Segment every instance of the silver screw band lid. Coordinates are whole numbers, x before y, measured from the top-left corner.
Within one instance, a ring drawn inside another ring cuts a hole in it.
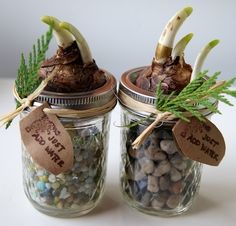
[[[78,109],[83,110],[92,108],[104,105],[105,104],[112,100],[116,97],[116,80],[113,75],[106,71],[104,71],[105,73],[106,78],[106,82],[103,86],[91,91],[86,92],[74,93],[60,93],[48,91],[43,91],[35,100],[34,106],[35,105],[36,105],[46,102],[50,104],[52,108],[63,108]]]

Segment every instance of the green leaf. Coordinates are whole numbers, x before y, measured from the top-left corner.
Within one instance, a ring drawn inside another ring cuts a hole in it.
[[[236,97],[236,90],[230,90],[231,86],[236,82],[236,78],[233,78],[221,84],[217,87],[214,87],[221,72],[217,72],[208,78],[207,71],[198,74],[198,76],[181,91],[178,95],[174,96],[176,93],[172,93],[169,95],[164,95],[161,89],[160,83],[157,87],[156,95],[157,99],[156,106],[157,110],[164,112],[170,112],[177,117],[185,121],[189,121],[187,117],[184,114],[184,112],[188,112],[203,122],[204,116],[200,109],[203,107],[214,113],[220,113],[220,112],[215,104],[214,105],[215,101],[219,101],[231,106],[233,105],[227,98],[224,94]]]
[[[37,40],[37,44],[33,46],[32,50],[29,54],[28,64],[26,64],[26,62],[23,52],[21,55],[20,64],[18,70],[17,76],[15,82],[16,90],[20,98],[25,98],[29,95],[34,92],[34,90],[38,87],[41,82],[41,80],[38,76],[38,70],[40,69],[41,63],[45,60],[47,49],[48,51],[49,44],[52,38],[52,28],[51,28],[41,37],[42,38]],[[6,129],[10,126],[11,122],[7,122]],[[19,107],[19,103],[17,103],[15,108]]]

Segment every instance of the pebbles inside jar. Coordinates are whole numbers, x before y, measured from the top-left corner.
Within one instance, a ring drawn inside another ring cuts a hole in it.
[[[51,215],[57,215],[57,216],[69,214],[83,214],[95,206],[103,194],[106,168],[106,158],[109,123],[109,116],[107,115],[104,117],[99,117],[95,120],[86,120],[82,122],[78,122],[78,120],[68,122],[68,120],[62,120],[64,126],[69,133],[73,144],[74,156],[74,163],[71,169],[58,175],[55,175],[37,165],[27,151],[23,150],[24,187],[27,195],[36,208]]]
[[[162,215],[175,215],[180,213],[191,205],[195,194],[197,192],[201,175],[201,168],[202,164],[189,159],[183,156],[177,148],[172,135],[171,126],[162,126],[155,129],[145,142],[139,149],[133,150],[131,145],[134,140],[146,126],[144,125],[138,125],[127,130],[123,135],[126,139],[126,143],[123,144],[122,153],[122,163],[123,167],[121,173],[121,184],[123,193],[126,200],[130,205],[137,208],[142,211],[153,214]],[[128,117],[127,115],[123,117]]]
[[[139,88],[132,83],[137,75],[144,68],[138,68],[129,71],[123,74],[121,80],[119,90],[120,103],[122,107],[121,120],[121,124],[126,126],[122,128],[121,147],[122,156],[120,177],[121,177],[121,188],[125,201],[131,206],[142,212],[155,215],[166,216],[170,216],[177,215],[189,209],[199,189],[199,185],[201,177],[202,164],[194,161],[184,156],[178,148],[175,141],[172,133],[172,129],[176,121],[163,121],[155,127],[151,134],[146,138],[140,147],[136,149],[132,148],[132,144],[139,135],[153,122],[154,118],[146,117],[151,114],[146,110],[154,107],[155,99],[154,94]],[[143,108],[138,107],[140,102]]]

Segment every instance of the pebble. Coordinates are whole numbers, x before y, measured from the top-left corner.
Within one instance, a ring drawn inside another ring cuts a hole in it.
[[[156,197],[152,200],[151,205],[154,209],[158,209],[159,211],[163,206],[164,208],[164,206],[166,202],[166,198],[162,196],[157,196],[159,197]]]
[[[153,172],[154,168],[154,162],[152,160],[145,158],[141,158],[139,161],[141,168],[144,173],[151,174]]]
[[[56,176],[59,180],[65,181],[65,175],[62,173]]]
[[[185,170],[187,168],[187,164],[186,161],[184,161],[182,156],[177,153],[170,159],[170,161],[175,168],[179,170]]]
[[[180,180],[176,182],[173,182],[169,188],[170,192],[174,194],[178,194],[181,193],[182,189],[183,189],[183,185],[181,180]]]
[[[61,199],[67,199],[69,196],[70,198],[70,194],[65,187],[61,190],[59,197]]]
[[[56,182],[56,176],[52,174],[50,174],[48,178],[48,181],[52,183]]]
[[[39,180],[43,182],[47,182],[48,181],[48,177],[45,175],[43,176],[39,176]]]
[[[142,150],[140,149],[136,149],[130,148],[129,151],[130,156],[134,158],[140,158],[144,157],[144,154]]]
[[[39,177],[44,175],[44,171],[42,170],[37,170],[36,175],[39,176]]]
[[[159,176],[158,177],[163,175],[169,172],[171,168],[171,167],[170,163],[166,160],[162,160],[164,161],[161,161],[158,165],[154,170],[154,171],[153,175],[155,176]]]
[[[159,188],[158,182],[158,178],[154,176],[149,175],[148,177],[148,181],[147,190],[154,193],[157,192],[158,192]]]
[[[54,199],[54,204],[57,204],[60,200],[58,196],[55,196]]]
[[[170,185],[170,181],[169,177],[165,176],[161,176],[159,180],[159,186],[162,191],[168,190]]]
[[[187,167],[187,163],[183,161],[184,162],[182,162],[178,164],[173,164],[173,166],[177,169],[181,171],[185,170]]]
[[[38,190],[43,191],[46,187],[44,182],[40,181],[38,181],[36,187],[37,185],[37,189],[40,189]]]
[[[143,206],[149,206],[149,205],[152,195],[151,193],[147,191],[148,192],[145,192],[141,199],[141,202]]]
[[[166,204],[169,208],[173,209],[177,207],[178,206],[180,202],[181,196],[177,195],[171,195],[166,202]]]
[[[134,161],[134,163],[129,165],[127,168],[127,175],[129,179],[132,179],[136,181],[143,179],[143,178],[147,176],[146,175],[141,169],[141,167],[138,161]]]
[[[162,150],[169,154],[173,154],[177,152],[178,152],[178,150],[174,140],[163,140],[160,142],[160,146]]]
[[[51,184],[49,183],[45,183],[46,188],[49,190],[51,188]]]
[[[94,177],[96,175],[97,171],[96,169],[89,169],[88,175],[91,177]]]
[[[150,159],[155,161],[162,160],[166,159],[166,154],[158,148],[156,147],[147,147],[149,148],[145,149],[144,153],[146,157]]]
[[[54,182],[56,183],[51,184],[51,187],[55,190],[59,188],[60,187],[60,183],[58,182]]]
[[[173,166],[170,171],[170,177],[171,181],[175,182],[180,180],[182,177],[181,173],[175,168]]]
[[[137,184],[140,191],[146,191],[147,189],[147,184],[148,184],[147,180],[140,180],[142,181],[138,181]]]
[[[141,170],[139,171],[137,171],[133,173],[134,177],[134,180],[137,181],[144,179],[146,176],[146,174]]]

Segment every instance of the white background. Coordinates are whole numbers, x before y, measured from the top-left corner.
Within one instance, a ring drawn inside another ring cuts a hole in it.
[[[213,0],[190,0],[186,1],[182,0],[175,1],[171,0],[32,0],[0,0],[0,77],[15,77],[19,63],[20,53],[23,52],[27,55],[36,39],[46,31],[47,27],[38,19],[43,15],[52,15],[57,17],[62,20],[67,21],[75,25],[80,30],[87,40],[97,63],[101,68],[104,68],[112,72],[118,79],[125,70],[135,67],[150,64],[154,53],[157,42],[164,26],[171,16],[180,9],[186,6],[191,6],[195,9],[192,14],[183,25],[177,36],[177,40],[192,31],[195,35],[185,52],[187,62],[193,65],[196,57],[201,48],[208,42],[213,39],[218,38],[221,42],[208,57],[204,65],[204,69],[209,69],[211,74],[217,71],[222,71],[222,76],[228,78],[236,75],[235,65],[236,53],[236,47],[235,43],[236,39],[235,25],[236,17],[236,1],[232,0],[217,1]],[[49,52],[49,56],[54,53],[56,48],[54,39]]]
[[[123,71],[133,67],[149,64],[154,54],[157,41],[164,26],[169,18],[178,10],[187,5],[193,6],[194,11],[190,18],[186,21],[177,35],[177,39],[190,32],[194,32],[195,36],[186,51],[187,62],[193,64],[195,58],[202,46],[212,39],[218,38],[222,41],[209,56],[204,66],[205,70],[210,68],[210,72],[221,71],[224,78],[236,75],[235,65],[236,53],[236,36],[235,28],[236,14],[236,1],[230,0],[219,1],[209,0],[182,1],[160,0],[75,0],[0,0],[0,76],[13,79],[0,79],[0,115],[14,108],[11,90],[21,52],[28,53],[37,37],[46,31],[46,25],[42,24],[39,19],[41,15],[49,14],[72,23],[84,34],[99,66],[106,69],[115,74],[118,79]],[[115,127],[113,123],[119,124],[119,107],[116,108],[112,115],[110,142],[108,157],[108,170],[105,195],[100,203],[92,213],[81,218],[69,219],[60,219],[49,217],[40,213],[33,208],[24,195],[22,183],[21,156],[20,137],[18,127],[18,118],[14,121],[11,128],[7,130],[1,127],[0,136],[0,225],[15,226],[19,225],[32,226],[59,226],[63,225],[118,226],[124,225],[131,226],[156,225],[161,226],[184,225],[235,226],[236,218],[235,212],[236,208],[236,168],[235,161],[236,157],[235,120],[236,109],[219,105],[223,115],[214,116],[213,120],[224,135],[227,149],[225,157],[219,167],[205,166],[201,184],[200,193],[191,210],[186,214],[179,217],[169,218],[162,218],[144,215],[127,207],[122,200],[119,190],[119,173],[120,149],[119,128]],[[53,40],[48,56],[55,51],[56,47]]]

